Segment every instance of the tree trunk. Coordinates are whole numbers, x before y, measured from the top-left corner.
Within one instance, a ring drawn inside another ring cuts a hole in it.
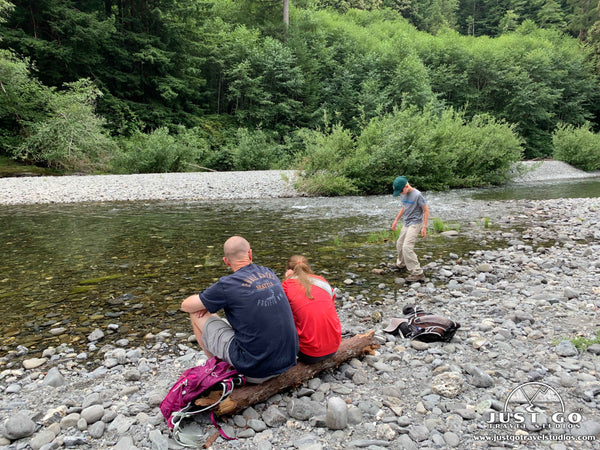
[[[283,19],[286,29],[289,25],[289,0],[283,0]]]
[[[299,363],[282,374],[261,384],[255,385],[249,385],[234,389],[231,395],[218,405],[214,410],[216,415],[234,414],[254,404],[262,402],[274,395],[283,391],[300,386],[303,382],[312,378],[317,374],[325,370],[338,367],[341,363],[354,357],[359,357],[374,351],[379,345],[374,343],[374,331],[370,329],[368,333],[359,335],[343,340],[338,350],[332,357],[314,364]],[[201,399],[197,399],[196,404],[201,404]]]

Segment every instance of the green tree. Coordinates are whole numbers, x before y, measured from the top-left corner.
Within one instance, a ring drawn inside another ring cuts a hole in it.
[[[149,0],[141,2],[136,0],[76,1],[20,0],[6,27],[4,45],[35,61],[38,78],[46,85],[60,87],[64,83],[87,77],[95,80],[105,94],[99,102],[99,111],[108,116],[116,131],[123,129],[123,122],[135,121],[150,128],[166,122],[193,123],[195,114],[201,111],[200,94],[204,80],[199,77],[198,31],[204,17],[205,3],[192,0]]]
[[[508,32],[513,31],[518,27],[520,19],[521,19],[519,15],[513,10],[508,10],[498,25],[498,33],[500,34]]]
[[[296,123],[297,116],[301,113],[301,104],[300,100],[303,86],[303,76],[300,68],[296,66],[294,56],[291,51],[280,42],[267,37],[258,48],[251,49],[246,59],[225,72],[225,76],[229,82],[227,96],[232,104],[232,113],[236,115],[242,123],[258,124],[270,128],[284,127],[281,131],[287,131],[288,127]]]
[[[555,27],[562,30],[566,27],[565,13],[558,2],[555,0],[545,0],[541,6],[537,13],[537,23],[542,27],[546,28],[551,27]]]
[[[19,146],[14,149],[14,157],[67,171],[80,171],[84,172],[102,167],[108,167],[108,158],[116,148],[114,143],[103,128],[104,120],[93,112],[96,99],[102,94],[88,79],[66,84],[66,90],[49,96],[49,116],[46,120],[31,123],[27,127],[27,137]]]
[[[14,8],[14,4],[6,0],[0,0],[0,23],[2,23],[6,22],[6,18]]]
[[[568,5],[573,9],[568,19],[568,29],[577,36],[580,41],[585,41],[588,35],[588,31],[599,18],[598,3],[594,0],[567,0]]]
[[[416,41],[422,60],[429,69],[433,89],[440,97],[457,110],[465,109],[467,117],[487,113],[498,119],[516,124],[516,129],[526,140],[526,157],[547,156],[551,151],[550,145],[551,133],[559,121],[580,125],[595,113],[598,83],[587,49],[579,47],[577,41],[554,30],[540,30],[530,21],[526,21],[516,32],[504,34],[497,39],[465,37],[454,33],[446,32],[434,37],[423,35]]]
[[[496,35],[498,29],[498,25],[509,8],[508,0],[460,0],[457,12],[457,17],[458,29],[461,33],[473,36],[492,35]]]
[[[456,12],[458,8],[458,0],[431,0],[430,4],[424,10],[423,29],[428,32],[435,33],[443,28],[449,28],[453,29],[457,26]]]
[[[10,154],[11,150],[19,144],[25,134],[26,125],[47,119],[49,112],[48,105],[51,95],[50,90],[41,84],[38,80],[31,76],[31,66],[27,60],[20,59],[8,50],[0,50],[0,147],[2,154]]]

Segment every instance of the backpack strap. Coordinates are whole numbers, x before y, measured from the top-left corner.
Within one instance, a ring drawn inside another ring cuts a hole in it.
[[[333,290],[329,284],[325,281],[315,277],[310,276],[309,279],[311,284],[316,286],[326,291],[333,300]]]
[[[190,410],[194,405],[193,401],[179,411],[174,412],[172,415],[173,431],[173,439],[179,444],[186,447],[192,447],[197,448],[199,445],[198,435],[194,433],[185,433],[181,426],[182,421],[185,419],[212,409],[223,401],[233,390],[237,381],[239,384],[239,377],[236,379],[229,378],[220,382],[222,389],[221,397],[214,403],[203,408],[195,410]],[[236,438],[231,438],[226,435],[213,417],[213,413],[211,410],[211,420],[222,436],[226,439],[231,440]],[[245,380],[240,381],[243,384]]]
[[[237,438],[233,438],[228,436],[222,429],[222,428],[218,423],[215,418],[214,411],[211,411],[210,416],[212,424],[217,428],[221,436],[227,440],[237,440]]]

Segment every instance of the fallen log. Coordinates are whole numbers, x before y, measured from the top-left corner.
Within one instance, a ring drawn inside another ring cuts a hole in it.
[[[372,353],[379,345],[374,342],[374,331],[370,329],[368,333],[360,334],[342,341],[338,350],[332,357],[314,364],[299,363],[284,373],[263,383],[256,385],[248,385],[237,388],[222,402],[215,407],[214,411],[216,415],[234,414],[254,404],[262,402],[276,394],[299,386],[304,382],[312,378],[317,374],[325,370],[338,367],[342,363],[352,358]],[[203,399],[197,399],[196,404],[201,405]]]

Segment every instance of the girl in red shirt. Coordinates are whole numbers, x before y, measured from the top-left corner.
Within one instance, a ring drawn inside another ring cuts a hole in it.
[[[332,288],[323,277],[315,275],[311,269],[306,257],[299,255],[293,255],[288,261],[286,269],[285,280],[281,283],[290,304],[299,338],[300,350],[298,354],[298,360],[309,364],[318,362],[331,356],[336,352],[341,342],[341,326],[334,303],[335,295]]]

